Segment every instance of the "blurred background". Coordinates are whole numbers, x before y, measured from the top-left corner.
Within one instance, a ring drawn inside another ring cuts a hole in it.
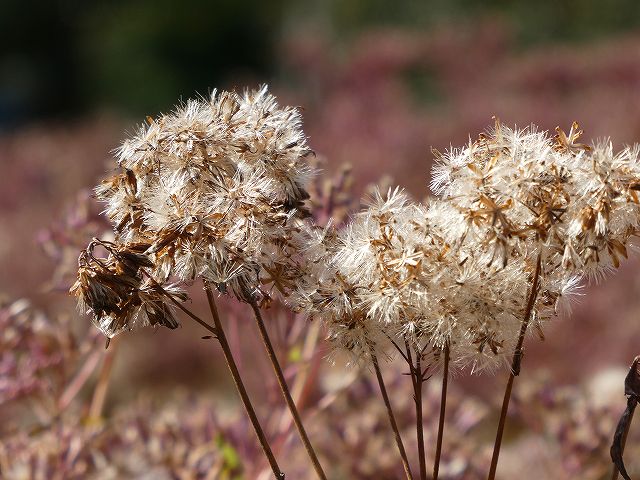
[[[269,1],[152,0],[96,2],[3,0],[0,19],[0,301],[7,323],[21,315],[64,324],[75,335],[85,336],[87,320],[75,313],[73,302],[65,294],[78,250],[88,238],[107,229],[88,190],[115,166],[110,152],[148,116],[171,111],[175,103],[219,89],[245,89],[267,83],[282,103],[301,106],[310,143],[322,162],[323,176],[337,179],[348,162],[352,173],[348,195],[357,202],[372,184],[401,185],[419,200],[427,196],[433,148],[442,150],[468,142],[498,118],[506,124],[568,130],[573,120],[579,121],[587,140],[610,137],[616,148],[640,141],[640,6],[636,0],[487,1],[449,0],[388,2],[383,0]],[[624,408],[623,378],[634,356],[640,353],[640,264],[634,258],[602,285],[588,288],[571,316],[547,327],[545,340],[529,339],[523,375],[517,382],[511,422],[499,472],[506,478],[609,478],[608,446],[617,418]],[[189,423],[209,430],[180,437],[188,450],[208,437],[220,468],[212,478],[257,478],[261,457],[243,420],[215,423],[210,418],[212,408],[236,418],[237,402],[214,346],[198,339],[201,332],[187,325],[178,331],[127,335],[120,340],[104,410],[102,431],[109,433],[110,417],[131,426],[130,410],[148,421],[147,401],[170,420],[156,428],[191,432],[179,413],[185,402],[195,402],[208,420]],[[322,342],[305,358],[305,324],[291,335],[294,320],[274,309],[281,330],[280,349],[289,360],[293,377],[314,358],[317,371],[306,396],[323,457],[337,466],[333,478],[399,478],[394,448],[381,416],[379,442],[370,433],[380,405],[354,409],[353,402],[369,403],[376,390],[362,378],[371,375],[328,363]],[[453,379],[460,405],[451,410],[451,455],[443,470],[443,478],[483,478],[506,374],[490,377]],[[8,360],[16,340],[5,338],[0,354],[0,419],[22,412],[13,426],[0,430],[6,437],[5,455],[12,447],[28,459],[52,429],[29,431],[38,421],[26,399],[39,389],[21,385],[28,360]],[[269,392],[269,401],[279,402],[272,384],[264,384],[249,342],[237,330],[246,328],[240,308],[228,305],[230,325],[255,389]],[[79,354],[67,343],[73,361],[62,378],[72,380],[93,347]],[[388,377],[397,378],[400,405],[409,395],[400,365],[388,364]],[[0,474],[21,478],[0,448]],[[97,379],[88,377],[76,397],[90,399]],[[133,467],[123,467],[112,478],[141,478]],[[335,419],[353,414],[353,432]],[[147,464],[165,464],[146,448]],[[86,460],[85,475],[94,476],[95,460]],[[172,479],[184,457],[166,467]],[[437,416],[437,384],[434,380],[432,415]],[[287,437],[286,446],[298,453],[295,437]],[[30,367],[49,379],[48,366]],[[127,462],[103,452],[115,466]],[[106,446],[90,442],[95,453]],[[120,437],[104,444],[127,443]],[[635,443],[640,451],[640,425]]]

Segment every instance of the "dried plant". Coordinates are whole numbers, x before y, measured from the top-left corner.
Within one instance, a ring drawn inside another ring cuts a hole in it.
[[[510,263],[517,263],[522,271],[522,278],[530,278],[528,295],[520,296],[521,301],[526,300],[523,318],[511,365],[511,373],[505,394],[490,474],[490,479],[495,476],[503,429],[514,377],[519,374],[524,338],[530,321],[541,332],[541,322],[556,313],[561,299],[569,297],[583,277],[599,278],[620,265],[620,258],[627,258],[627,246],[631,237],[637,235],[640,213],[637,192],[640,177],[639,146],[630,147],[614,155],[611,142],[604,142],[589,146],[577,142],[582,132],[575,121],[568,135],[559,129],[553,140],[535,130],[535,126],[523,131],[511,130],[496,122],[495,128],[467,147],[442,157],[434,172],[433,187],[464,216],[463,230],[459,234],[461,244],[471,244],[482,262],[490,269],[496,262],[503,270]]]
[[[148,253],[153,256],[154,273],[160,280],[173,276],[185,281],[202,278],[223,290],[229,288],[242,302],[254,297],[265,299],[264,285],[285,295],[296,273],[295,264],[290,261],[291,237],[298,219],[308,214],[303,202],[309,197],[304,189],[313,171],[305,159],[311,152],[300,127],[301,121],[298,111],[292,108],[279,108],[273,96],[263,89],[240,96],[233,92],[213,93],[209,100],[187,102],[174,113],[152,120],[133,138],[125,142],[118,152],[120,172],[96,188],[97,197],[107,203],[106,213],[114,225],[117,241],[125,243],[149,243]]]
[[[585,235],[581,219],[574,222],[574,237],[567,233],[572,206],[559,195],[546,212],[534,201],[522,202],[525,184],[512,191],[508,182],[481,202],[477,182],[470,189],[459,183],[466,198],[416,204],[407,199],[405,207],[426,209],[430,221],[422,221],[449,246],[441,266],[458,258],[472,278],[482,271],[479,297],[517,299],[517,315],[504,313],[494,320],[491,304],[484,322],[459,321],[440,331],[438,346],[421,360],[445,373],[445,339],[451,338],[450,369],[456,374],[441,397],[434,382],[426,382],[423,397],[426,464],[433,460],[437,444],[441,442],[441,478],[486,478],[491,452],[486,440],[493,430],[489,389],[477,399],[478,382],[464,378],[469,370],[477,373],[522,359],[524,347],[514,356],[529,293],[538,290],[526,334],[549,337],[546,345],[535,345],[554,366],[554,379],[577,384],[563,387],[525,375],[514,386],[508,413],[511,439],[500,456],[502,476],[601,479],[609,475],[608,450],[615,423],[622,412],[621,372],[611,372],[619,399],[605,397],[600,385],[591,386],[593,368],[602,368],[605,358],[621,359],[630,354],[635,327],[632,315],[623,316],[632,299],[633,268],[585,296],[579,322],[560,322],[548,333],[545,322],[568,307],[571,294],[580,294],[581,275],[601,277],[616,264],[606,248],[589,248],[600,240],[589,224],[607,216],[594,199],[584,211]],[[569,122],[575,110],[593,133],[615,132],[614,142],[633,140],[639,124],[626,113],[637,106],[638,40],[636,34],[584,49],[575,45],[554,49],[514,49],[508,28],[498,22],[479,19],[470,29],[447,28],[422,34],[391,30],[371,31],[350,45],[334,46],[311,29],[298,32],[280,57],[294,66],[286,71],[304,91],[282,93],[305,105],[306,130],[317,149],[332,159],[328,171],[346,159],[354,164],[356,189],[382,172],[391,172],[402,184],[422,197],[423,181],[415,165],[423,165],[425,148],[459,142],[482,126],[492,111],[519,124],[533,120],[546,128]],[[10,478],[73,476],[90,478],[207,476],[262,478],[259,451],[247,435],[244,419],[201,394],[196,402],[168,398],[165,390],[153,390],[150,395],[168,405],[130,404],[115,388],[98,430],[83,401],[92,399],[92,375],[103,356],[124,353],[112,344],[105,353],[93,328],[85,334],[82,323],[52,311],[68,306],[44,305],[36,291],[25,300],[19,284],[33,292],[34,277],[43,278],[42,262],[5,262],[2,274],[17,297],[2,302],[2,330],[8,340],[0,345],[3,392],[0,476]],[[355,479],[398,478],[401,472],[387,427],[387,410],[374,394],[379,385],[354,369],[344,373],[336,351],[334,369],[325,363],[321,322],[308,323],[302,314],[290,316],[279,302],[259,299],[268,310],[268,326],[298,407],[308,415],[308,428],[329,475]],[[97,175],[103,163],[85,161],[90,152],[105,152],[121,130],[95,120],[77,125],[45,125],[1,137],[6,181],[0,194],[6,232],[19,231],[29,236],[33,226],[47,223],[69,189]],[[59,265],[52,286],[69,285],[70,263],[94,236],[126,246],[104,227],[86,193],[71,207],[69,217],[38,239]],[[386,335],[374,336],[379,370],[387,380],[387,396],[410,463],[418,464],[412,385],[400,373],[404,359]],[[300,226],[334,246],[345,234],[346,213],[360,202],[354,195],[333,192],[347,176],[333,181],[317,175],[304,187],[312,197],[307,203],[318,227]],[[288,477],[309,478],[313,475],[303,451],[294,449],[287,433],[291,420],[260,376],[260,409],[277,413],[266,426],[277,456],[287,460]],[[410,260],[412,242],[395,239],[382,249],[385,236],[416,232],[401,224],[409,215],[398,210],[386,232],[369,236],[379,249],[370,261],[390,269],[404,255]],[[264,366],[245,330],[243,305],[227,303],[229,342],[235,351],[251,352],[251,363],[239,366],[261,372]],[[161,367],[174,362],[187,374],[199,375],[189,354],[199,355],[198,345],[188,352],[178,332],[159,356],[151,338],[138,353],[150,351]],[[560,153],[581,156],[564,175],[575,185],[573,170],[583,177],[592,156],[574,130],[546,140]],[[551,271],[542,258],[538,289],[532,289],[538,249],[557,264],[559,253],[549,249],[556,240],[530,240],[545,229],[566,238],[583,253],[567,251],[567,265]],[[379,290],[406,300],[417,286],[401,287],[411,264],[394,269],[393,283],[377,280]],[[4,235],[5,257],[24,253],[25,235]],[[447,401],[447,434],[438,443],[436,414],[440,398]],[[501,239],[502,217],[491,226],[494,211],[527,230]],[[629,468],[637,457],[638,431],[631,427],[625,455]],[[273,297],[281,297],[266,273],[261,271],[259,289]],[[149,385],[138,380],[149,373],[149,366],[141,373],[131,368],[136,390],[148,395]],[[364,343],[361,357],[351,355],[352,363],[375,369]],[[618,237],[624,249],[614,242],[610,245],[619,262],[630,245]],[[402,319],[393,324],[379,323],[387,332],[404,331]],[[321,248],[302,243],[317,259],[328,258]],[[605,330],[598,316],[622,317]],[[302,280],[293,278],[294,297],[304,290]],[[430,336],[416,329],[409,339],[426,341]],[[501,244],[510,252],[503,277]],[[510,283],[502,290],[490,281],[492,275]],[[106,262],[110,254],[97,245],[95,256]],[[404,338],[391,336],[406,356]],[[613,208],[619,208],[625,196],[614,194]],[[514,198],[512,206],[496,201],[496,196]],[[369,218],[372,232],[386,222]],[[342,325],[327,315],[326,327]],[[530,260],[526,270],[519,268],[525,255]],[[463,53],[471,62],[451,61]],[[173,273],[165,280],[185,284]],[[480,217],[467,224],[472,209]],[[461,164],[462,176],[473,173]],[[342,339],[331,335],[334,348]],[[201,307],[193,294],[194,311]],[[377,328],[371,317],[362,320]],[[331,216],[333,228],[324,229]],[[587,258],[597,252],[600,261]],[[595,346],[616,345],[615,350]]]
[[[398,415],[383,378],[380,358],[399,356],[407,365],[415,408],[415,439],[421,480],[427,478],[427,456],[423,414],[426,379],[443,369],[432,477],[438,478],[442,459],[446,458],[444,428],[450,373],[477,373],[509,365],[509,374],[488,477],[494,478],[515,377],[520,373],[525,337],[530,330],[543,337],[543,324],[567,308],[585,279],[602,280],[626,258],[630,240],[639,230],[640,147],[628,147],[616,155],[609,141],[588,145],[579,142],[582,132],[575,122],[567,134],[558,128],[554,137],[533,127],[513,130],[499,123],[463,148],[437,154],[431,187],[438,197],[418,204],[396,187],[384,195],[376,190],[362,210],[346,222],[344,214],[355,203],[341,192],[350,179],[348,170],[327,187],[312,179],[315,169],[296,108],[280,108],[264,88],[243,94],[224,92],[180,106],[174,113],[151,120],[118,150],[118,172],[95,189],[115,232],[112,240],[93,240],[80,256],[77,281],[71,289],[81,307],[108,338],[145,326],[177,328],[176,308],[197,322],[219,341],[237,388],[274,475],[282,475],[271,444],[261,426],[226,337],[213,292],[228,293],[251,309],[279,386],[318,478],[326,477],[305,430],[261,311],[279,300],[298,313],[321,320],[335,352],[347,351],[354,365],[372,366],[407,479],[414,478]],[[185,306],[185,289],[198,280],[203,282],[213,326]]]
[[[250,304],[275,374],[302,440],[320,478],[325,475],[305,431],[261,315],[259,305],[268,305],[272,293],[287,296],[300,272],[297,258],[300,221],[310,214],[303,203],[310,197],[305,188],[313,171],[305,159],[311,152],[307,146],[298,111],[292,108],[280,109],[265,87],[260,90],[239,95],[231,92],[213,93],[209,101],[190,101],[171,115],[149,120],[137,136],[125,142],[118,152],[120,172],[96,188],[96,196],[107,203],[105,212],[114,225],[115,243],[94,241],[80,257],[78,279],[70,291],[78,297],[80,309],[93,315],[94,321],[109,338],[140,326],[165,326],[174,329],[177,325],[169,301],[210,331],[220,343],[235,383],[265,453],[276,477],[283,476],[250,401],[226,338],[213,296],[212,286],[222,293],[231,291],[238,300]],[[202,279],[214,323],[212,327],[180,304],[187,298],[174,284],[164,284],[171,278],[184,283]],[[92,254],[96,244],[109,250],[109,257],[103,261]]]
[[[437,452],[441,447],[449,365],[471,364],[473,371],[510,361],[510,370],[489,478],[494,477],[514,377],[520,373],[524,338],[531,323],[542,337],[542,323],[558,313],[578,291],[581,278],[602,278],[626,257],[629,239],[638,233],[640,214],[637,192],[640,178],[639,147],[630,147],[615,155],[609,142],[588,146],[577,141],[582,133],[575,122],[567,135],[560,128],[553,139],[535,129],[511,130],[496,121],[496,126],[467,147],[439,156],[431,185],[440,198],[422,205],[410,203],[400,191],[390,191],[385,199],[380,194],[341,231],[312,227],[306,230],[308,267],[294,299],[297,307],[325,320],[334,346],[350,351],[358,362],[370,359],[377,372],[384,400],[388,404],[377,364],[376,352],[394,348],[407,362],[414,387],[421,478],[426,478],[422,424],[421,389],[428,372],[442,360],[445,367]],[[407,478],[411,478],[402,441],[395,431]],[[434,467],[434,477],[438,471],[438,453]],[[393,415],[389,412],[391,423],[396,431]]]

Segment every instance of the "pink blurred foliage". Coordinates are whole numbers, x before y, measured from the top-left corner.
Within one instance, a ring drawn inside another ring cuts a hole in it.
[[[465,143],[493,123],[492,116],[498,116],[504,123],[522,126],[534,123],[545,129],[569,125],[577,119],[590,139],[609,135],[616,144],[635,142],[640,135],[640,118],[635,114],[640,106],[640,33],[591,45],[548,45],[529,50],[517,49],[507,26],[496,19],[480,19],[458,28],[448,26],[424,33],[393,30],[371,31],[347,46],[335,44],[314,30],[299,33],[283,45],[286,78],[293,82],[296,102],[305,106],[307,129],[314,147],[328,157],[334,166],[349,161],[355,165],[355,178],[363,184],[375,181],[383,174],[387,174],[419,196],[425,196],[431,160],[430,147],[441,149]]]
[[[0,270],[0,290],[17,296],[36,295],[51,273],[51,263],[39,254],[40,249],[37,243],[37,233],[62,217],[64,209],[75,203],[79,191],[95,183],[97,178],[105,171],[110,152],[116,145],[120,127],[110,118],[95,118],[89,121],[65,125],[35,125],[13,133],[0,135],[0,156],[3,171],[0,180],[0,219],[2,223],[0,230],[0,256],[3,266]]]

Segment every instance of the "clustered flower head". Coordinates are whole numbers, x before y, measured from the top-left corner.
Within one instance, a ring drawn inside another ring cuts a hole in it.
[[[224,289],[230,285],[238,297],[257,293],[261,285],[269,285],[285,295],[291,284],[287,272],[295,273],[295,265],[288,259],[292,233],[296,228],[297,220],[308,214],[303,203],[308,197],[305,186],[313,172],[305,158],[311,153],[301,128],[300,113],[294,108],[280,108],[265,88],[242,95],[232,92],[213,93],[209,100],[190,100],[172,114],[149,120],[137,135],[125,142],[118,152],[119,173],[102,183],[96,190],[98,198],[107,203],[106,212],[114,225],[118,242],[148,243],[157,278],[166,279],[173,275],[184,281],[201,277]]]
[[[188,282],[200,278],[224,292],[229,290],[241,301],[266,303],[273,293],[282,296],[294,309],[325,320],[332,343],[362,359],[379,349],[407,342],[418,351],[439,354],[446,348],[455,364],[480,368],[501,364],[516,343],[529,298],[533,299],[530,323],[542,337],[542,322],[550,318],[578,290],[582,277],[601,277],[627,256],[628,241],[639,230],[640,147],[628,148],[614,155],[610,141],[588,146],[578,142],[582,132],[575,122],[568,134],[559,129],[553,138],[533,126],[519,131],[499,124],[463,148],[437,155],[431,186],[439,197],[421,204],[410,201],[399,189],[374,194],[370,204],[343,228],[315,226],[309,219],[307,184],[313,173],[299,112],[293,108],[281,108],[265,88],[242,95],[232,92],[213,93],[209,100],[191,100],[171,114],[152,119],[118,150],[119,172],[95,189],[115,229],[115,242],[99,244],[109,252],[106,260],[94,257],[95,242],[81,255],[78,279],[72,290],[78,297],[81,308],[92,313],[99,328],[109,336],[140,325],[178,325],[166,301],[187,298],[171,281]]]
[[[310,248],[312,266],[296,297],[301,307],[326,319],[337,346],[349,349],[359,358],[366,357],[373,346],[409,341],[418,346],[417,351],[430,350],[437,354],[447,345],[451,350],[451,359],[460,364],[470,364],[477,369],[502,363],[513,350],[530,295],[535,299],[531,319],[534,330],[542,336],[542,322],[554,315],[579,288],[582,277],[600,278],[626,257],[629,239],[638,233],[640,210],[637,192],[640,187],[640,147],[630,147],[615,155],[609,141],[589,146],[577,142],[581,132],[575,122],[568,135],[559,129],[553,138],[533,127],[514,131],[497,122],[495,127],[467,146],[439,156],[431,186],[440,197],[423,204],[412,203],[399,191],[390,192],[385,199],[380,195],[342,231],[316,234]],[[532,293],[535,276],[537,289]]]
[[[629,240],[639,232],[640,208],[637,192],[640,179],[639,146],[628,147],[616,154],[608,140],[589,146],[577,142],[582,132],[575,122],[568,135],[558,128],[556,136],[552,138],[532,127],[522,130],[512,130],[497,122],[495,128],[467,147],[442,156],[435,170],[432,185],[437,193],[463,215],[464,221],[458,244],[468,244],[487,265],[497,264],[503,266],[510,262],[519,263],[531,270],[539,256],[541,260],[541,283],[535,312],[538,319],[549,317],[574,293],[584,277],[599,279],[619,265],[622,258],[626,258]]]
[[[639,147],[634,146],[614,155],[610,141],[588,146],[577,142],[582,132],[575,122],[567,136],[561,129],[553,139],[532,127],[522,130],[512,130],[496,122],[495,128],[467,147],[440,157],[431,183],[434,191],[456,207],[464,215],[466,224],[463,241],[476,242],[487,256],[487,263],[499,262],[505,265],[512,258],[525,256],[530,258],[542,253],[549,269],[561,268],[569,274],[597,276],[620,264],[620,258],[627,256],[626,245],[630,237],[637,232],[639,220],[638,183],[640,176]]]
[[[526,282],[514,268],[483,270],[478,268],[473,257],[454,250],[444,224],[455,218],[456,211],[440,200],[433,200],[424,205],[411,202],[404,193],[396,189],[385,196],[377,193],[365,210],[354,216],[350,224],[340,231],[315,229],[314,241],[309,241],[307,274],[295,297],[300,307],[325,321],[329,330],[329,336],[336,346],[350,350],[357,359],[366,358],[371,352],[389,345],[391,341],[403,344],[407,340],[419,350],[438,354],[447,345],[459,363],[473,362],[476,367],[485,366],[487,358],[494,360],[497,353],[515,341],[519,322],[515,312],[520,305],[509,292],[517,290],[522,296],[526,295]]]
[[[141,325],[161,325],[173,328],[178,325],[164,302],[160,302],[158,286],[171,281],[188,282],[201,278],[224,292],[231,291],[239,300],[266,302],[272,293],[287,296],[299,274],[298,246],[300,222],[309,215],[304,202],[309,198],[305,187],[314,172],[306,159],[312,152],[307,145],[298,110],[290,107],[280,108],[265,87],[242,95],[234,92],[213,93],[209,99],[191,100],[171,114],[148,120],[137,134],[118,149],[118,172],[96,188],[96,196],[106,204],[105,212],[114,225],[115,237],[107,261],[96,260],[89,249],[81,256],[78,281],[71,291],[79,297],[80,308],[93,314],[97,324],[109,336]],[[125,255],[135,255],[135,272],[122,262]]]

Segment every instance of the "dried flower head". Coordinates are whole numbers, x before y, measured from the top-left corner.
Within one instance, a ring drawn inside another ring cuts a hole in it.
[[[144,272],[145,268],[153,267],[153,263],[143,252],[149,248],[148,244],[137,244],[121,245],[94,239],[80,256],[77,282],[69,290],[77,297],[79,309],[92,315],[95,324],[107,337],[111,338],[123,331],[146,326],[163,326],[177,329],[178,323],[168,302],[166,296],[171,295],[175,300],[186,301],[186,294],[172,285],[162,285],[149,274]],[[98,245],[108,251],[107,258],[99,258],[93,253]]]
[[[461,251],[454,251],[446,225],[462,223],[461,214],[444,202],[435,200],[425,205],[411,203],[404,193],[396,189],[384,196],[377,192],[367,208],[360,213],[341,231],[315,229],[308,232],[305,272],[295,299],[307,312],[324,320],[334,347],[348,349],[358,359],[366,359],[372,347],[383,350],[395,343],[404,344],[406,339],[419,351],[433,353],[437,359],[445,346],[449,345],[454,362],[459,365],[470,364],[477,368],[500,363],[516,335],[519,324],[518,315],[522,300],[515,295],[526,296],[526,281],[515,267],[504,269],[479,269],[477,260],[470,253],[463,259]]]
[[[532,127],[522,130],[512,130],[497,122],[495,127],[464,148],[440,155],[433,174],[432,187],[461,218],[443,228],[460,258],[473,257],[480,271],[494,272],[512,285],[520,278],[530,278],[537,258],[541,259],[540,285],[533,314],[533,324],[542,336],[541,322],[557,313],[578,290],[583,277],[600,277],[608,271],[619,266],[621,258],[626,258],[629,239],[638,233],[640,210],[637,194],[640,177],[639,147],[630,147],[615,155],[610,142],[600,142],[590,147],[576,142],[582,132],[575,122],[568,135],[557,128],[557,135],[552,138]],[[513,298],[513,313],[524,312],[523,288],[509,289],[503,294]],[[496,272],[511,270],[514,274],[504,275]],[[488,287],[499,288],[492,282],[485,282]]]
[[[601,142],[591,147],[575,142],[582,132],[575,122],[567,136],[560,129],[553,139],[532,127],[522,130],[512,130],[497,122],[497,126],[466,147],[441,156],[433,174],[432,188],[465,215],[466,227],[460,241],[475,243],[484,250],[488,265],[495,262],[504,266],[511,258],[524,257],[531,259],[541,253],[546,261],[546,273],[561,267],[567,274],[596,276],[619,264],[621,258],[627,256],[626,243],[638,230],[640,212],[637,191],[640,178],[639,147],[627,148],[615,155],[610,142]]]
[[[280,108],[265,88],[242,95],[232,92],[213,93],[209,100],[190,100],[172,114],[149,120],[136,136],[125,142],[118,152],[120,172],[96,188],[97,197],[107,203],[106,212],[114,225],[117,242],[147,244],[157,278],[165,280],[171,276],[187,281],[201,276],[225,291],[229,286],[239,299],[265,297],[269,290],[287,294],[297,269],[292,257],[296,247],[291,240],[301,218],[309,215],[303,203],[308,197],[305,187],[313,171],[304,158],[311,153],[301,128],[301,116],[296,108]]]
[[[454,362],[473,365],[474,369],[501,364],[511,355],[525,310],[537,264],[540,257],[539,286],[531,319],[532,329],[542,337],[542,323],[555,314],[579,290],[581,277],[601,275],[626,257],[628,239],[638,232],[639,213],[636,192],[640,183],[639,148],[629,148],[614,156],[610,144],[583,145],[577,142],[581,132],[577,124],[551,138],[535,129],[512,130],[496,122],[496,127],[465,148],[442,155],[434,171],[432,186],[443,198],[420,205],[409,202],[403,193],[391,190],[385,199],[380,194],[340,232],[310,235],[305,283],[298,291],[298,300],[309,312],[324,316],[335,343],[365,357],[371,346],[383,344],[381,340],[408,339],[422,351],[429,349],[437,354],[448,344]]]

